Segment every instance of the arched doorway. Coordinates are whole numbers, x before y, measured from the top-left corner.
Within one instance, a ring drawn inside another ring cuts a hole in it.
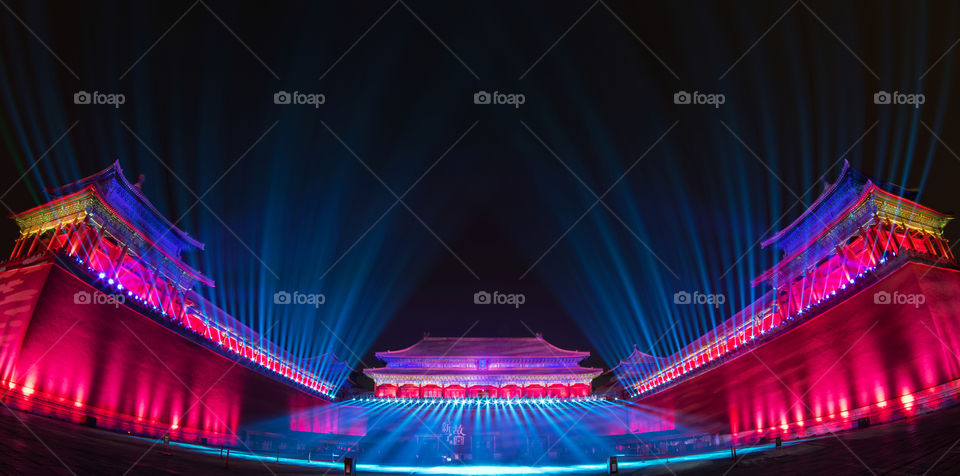
[[[388,397],[390,398],[397,397],[397,386],[390,384],[382,384],[377,387],[375,393],[377,397]]]
[[[504,385],[500,390],[500,398],[521,398],[523,395],[523,390],[520,386],[516,385]]]
[[[569,395],[569,390],[566,385],[560,384],[552,384],[546,389],[546,393],[547,397],[554,398],[567,398]]]
[[[420,391],[419,386],[412,384],[404,384],[399,389],[399,397],[404,398],[420,398]]]
[[[421,394],[422,398],[443,398],[443,390],[440,386],[436,385],[424,385],[421,389]]]
[[[466,393],[464,387],[457,385],[451,385],[444,388],[443,391],[444,398],[465,398]]]
[[[545,394],[544,386],[537,384],[525,386],[523,390],[523,394],[525,398],[544,398]]]
[[[500,395],[497,387],[486,385],[476,385],[468,388],[467,393],[468,398],[496,398]]]

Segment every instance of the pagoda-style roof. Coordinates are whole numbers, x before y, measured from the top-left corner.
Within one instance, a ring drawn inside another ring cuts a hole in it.
[[[626,358],[619,363],[613,370],[620,380],[637,380],[653,374],[668,366],[668,360],[664,358],[655,356],[641,352],[635,347],[633,352]]]
[[[774,245],[783,251],[783,257],[776,265],[753,279],[753,286],[770,280],[776,287],[775,282],[789,280],[794,275],[814,264],[824,256],[834,252],[834,247],[859,231],[859,227],[864,226],[874,220],[885,220],[904,223],[939,234],[952,217],[916,203],[917,192],[888,183],[874,180],[851,167],[846,161],[838,179],[832,184],[828,185],[820,196],[803,214],[775,235],[761,243],[763,247]]]
[[[97,223],[104,225],[126,245],[137,250],[137,254],[158,268],[171,279],[183,288],[190,288],[197,282],[214,287],[214,281],[180,259],[182,250],[204,249],[204,245],[181,230],[163,216],[143,194],[138,185],[131,184],[125,177],[118,162],[114,162],[111,166],[97,173],[64,186],[47,190],[52,199],[47,203],[13,215],[22,233],[42,232],[46,229],[55,229],[62,223],[74,222],[88,216],[96,216]]]
[[[410,347],[400,350],[375,353],[377,357],[387,363],[387,367],[363,369],[363,373],[373,379],[377,385],[423,385],[427,384],[472,386],[477,385],[514,385],[587,384],[602,373],[602,369],[580,367],[579,362],[589,356],[589,352],[573,351],[558,348],[547,342],[539,334],[535,337],[513,338],[486,337],[480,338],[425,337]]]
[[[634,351],[611,370],[617,378],[609,384],[609,390],[627,390],[631,392],[635,388],[637,384],[656,374],[670,365],[668,359],[651,355],[640,351],[634,346]]]
[[[580,379],[585,377],[591,379],[602,373],[602,369],[579,367],[548,367],[526,368],[515,368],[488,370],[474,369],[432,369],[410,368],[397,368],[387,367],[385,368],[365,369],[364,373],[370,376],[414,377],[437,376],[447,376],[451,377],[466,376],[476,376],[481,378],[492,376],[515,377],[545,377],[554,376],[569,377],[573,379]]]
[[[111,207],[121,213],[139,229],[148,234],[152,238],[163,238],[162,242],[172,242],[172,250],[196,249],[203,250],[204,244],[191,237],[172,223],[152,205],[139,188],[128,181],[124,175],[118,161],[116,161],[105,169],[92,175],[63,186],[47,190],[53,199],[60,198],[93,186]]]
[[[844,161],[844,166],[838,179],[832,184],[828,184],[822,194],[799,217],[773,236],[761,243],[764,248],[775,245],[789,255],[796,251],[808,242],[811,237],[819,235],[824,226],[859,200],[863,194],[871,185],[889,193],[912,201],[916,199],[918,192],[889,183],[874,180],[850,166],[849,161]]]
[[[544,340],[539,334],[537,337],[512,338],[492,337],[470,338],[432,337],[426,336],[418,342],[407,348],[395,351],[377,352],[376,356],[382,360],[395,359],[450,358],[484,358],[488,359],[505,358],[534,358],[539,359],[576,358],[583,359],[589,356],[590,352],[572,351],[558,348]]]

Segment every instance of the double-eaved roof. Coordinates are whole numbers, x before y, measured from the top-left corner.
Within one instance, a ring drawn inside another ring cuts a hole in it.
[[[387,367],[366,369],[362,372],[380,384],[400,385],[409,383],[416,384],[464,385],[548,385],[553,383],[574,384],[588,384],[601,373],[601,369],[581,367],[578,363],[589,356],[590,352],[574,351],[558,348],[537,335],[536,337],[505,338],[499,337],[463,338],[426,336],[418,342],[404,349],[393,351],[377,352],[376,356],[387,363]]]
[[[118,160],[104,170],[66,185],[48,191],[52,199],[60,198],[93,186],[107,203],[157,244],[176,257],[181,250],[203,249],[205,245],[177,227],[155,208],[138,187],[128,181],[124,175]]]
[[[427,337],[407,348],[395,351],[376,352],[376,356],[382,360],[395,359],[422,358],[574,358],[583,359],[590,356],[590,352],[572,351],[559,348],[545,341],[541,336],[536,337],[520,338],[483,337],[477,338]]]

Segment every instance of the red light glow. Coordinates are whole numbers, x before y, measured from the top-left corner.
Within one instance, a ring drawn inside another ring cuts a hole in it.
[[[910,409],[913,405],[915,398],[913,395],[908,393],[908,394],[903,395],[901,398],[901,402],[906,409]]]

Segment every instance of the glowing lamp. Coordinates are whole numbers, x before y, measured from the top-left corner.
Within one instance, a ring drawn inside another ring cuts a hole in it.
[[[913,404],[915,400],[914,396],[911,394],[906,394],[901,397],[901,402],[905,407],[910,408]]]
[[[109,283],[107,284],[113,285],[114,283],[114,282],[113,278],[109,278],[107,282]],[[101,274],[103,274],[102,272]]]

